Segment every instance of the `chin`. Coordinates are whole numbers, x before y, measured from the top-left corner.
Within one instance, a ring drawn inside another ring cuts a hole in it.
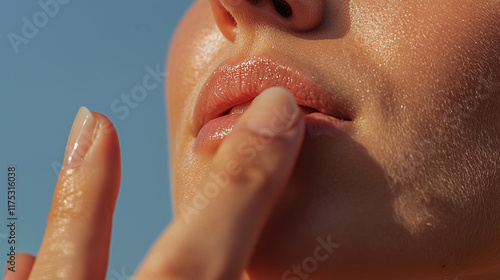
[[[493,260],[480,241],[491,238],[482,232],[470,229],[488,222],[470,220],[452,210],[446,210],[451,204],[445,201],[436,201],[436,205],[415,202],[418,196],[409,190],[407,194],[395,193],[388,182],[385,169],[359,144],[348,136],[340,134],[333,138],[307,136],[292,178],[277,204],[262,233],[250,263],[246,271],[250,279],[327,279],[350,280],[372,279],[377,280],[449,279],[474,271],[478,273],[484,269],[485,259]],[[421,182],[407,182],[406,189],[419,189]]]

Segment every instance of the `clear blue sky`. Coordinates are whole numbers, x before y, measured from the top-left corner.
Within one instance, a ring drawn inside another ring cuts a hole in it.
[[[84,106],[107,115],[115,124],[120,138],[122,153],[122,184],[115,214],[108,280],[124,280],[131,275],[154,240],[172,218],[170,195],[168,157],[163,82],[126,114],[118,110],[123,104],[118,102],[123,94],[130,94],[133,88],[142,84],[142,78],[148,74],[146,67],[164,69],[166,51],[176,24],[192,1],[152,0],[142,1],[120,0],[96,1],[58,0],[58,10],[52,6],[46,12],[39,4],[57,0],[35,1],[0,1],[0,226],[0,259],[7,259],[7,239],[7,166],[14,165],[18,168],[17,211],[17,248],[35,255],[41,242],[56,180],[56,173],[62,161],[68,134],[79,106]],[[117,109],[111,109],[114,101]]]

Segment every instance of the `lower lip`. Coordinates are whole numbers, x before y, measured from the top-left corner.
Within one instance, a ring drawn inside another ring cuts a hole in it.
[[[226,115],[212,120],[205,124],[199,132],[195,142],[195,150],[200,151],[213,152],[218,148],[224,138],[230,133],[242,114],[233,114],[231,115]],[[319,137],[335,137],[342,130],[346,130],[351,122],[338,119],[321,113],[316,112],[305,115],[306,133],[306,137],[316,138]]]
[[[195,142],[195,149],[198,151],[208,151],[208,152],[216,150],[224,138],[230,133],[242,114],[232,114],[230,115],[225,115],[212,120],[208,122],[203,126],[199,132]]]

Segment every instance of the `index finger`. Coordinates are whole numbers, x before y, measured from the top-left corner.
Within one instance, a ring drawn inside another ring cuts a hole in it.
[[[56,185],[43,240],[31,272],[29,279],[104,279],[106,272],[113,214],[120,184],[121,172],[119,143],[116,131],[111,122],[105,116],[82,107],[76,117],[69,137],[64,163]]]
[[[237,279],[241,274],[250,257],[252,251],[276,201],[290,177],[302,143],[305,128],[303,115],[294,98],[288,91],[282,88],[273,88],[265,91],[256,98],[218,150],[205,183],[200,187],[191,204],[186,206],[183,212],[161,236],[149,254],[136,279]],[[253,156],[240,152],[244,149],[254,149]]]

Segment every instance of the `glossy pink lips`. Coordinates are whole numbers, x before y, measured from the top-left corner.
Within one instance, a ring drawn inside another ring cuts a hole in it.
[[[196,147],[203,146],[212,146],[217,145],[221,142],[223,138],[229,134],[239,118],[240,118],[241,114],[236,114],[232,115],[225,115],[209,121],[205,124],[199,132],[196,141]]]
[[[219,66],[212,74],[204,85],[196,102],[193,117],[193,126],[196,137],[195,149],[209,149],[216,148],[225,136],[229,134],[246,107],[256,96],[269,87],[280,86],[288,89],[294,96],[306,115],[307,130],[309,134],[328,134],[352,118],[341,110],[345,107],[339,96],[335,92],[327,91],[322,85],[321,81],[291,65],[279,62],[268,57],[255,57],[241,62],[227,61]]]

